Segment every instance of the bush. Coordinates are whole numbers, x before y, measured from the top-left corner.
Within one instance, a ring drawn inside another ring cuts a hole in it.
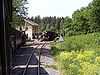
[[[65,75],[98,75],[100,71],[99,72],[100,68],[100,55],[98,58],[98,55],[97,57],[95,53],[91,51],[77,52],[72,52],[62,51],[57,57],[58,61],[57,61],[60,67],[59,68],[63,73]]]
[[[56,54],[55,57],[56,57],[56,63],[58,67],[59,71],[60,69],[63,75],[99,75],[100,73],[100,45],[98,40],[100,40],[100,34],[98,33],[94,33],[92,34],[80,35],[68,37],[65,37],[65,41],[62,43],[62,47],[61,48],[61,43],[58,42],[53,45],[54,49],[53,47],[53,52]],[[59,51],[59,54],[56,53],[58,52],[55,51]]]

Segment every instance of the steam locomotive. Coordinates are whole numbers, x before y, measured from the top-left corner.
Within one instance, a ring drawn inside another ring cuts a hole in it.
[[[51,31],[47,31],[43,33],[43,36],[42,34],[40,38],[41,40],[42,41],[52,41],[59,35],[56,33]]]

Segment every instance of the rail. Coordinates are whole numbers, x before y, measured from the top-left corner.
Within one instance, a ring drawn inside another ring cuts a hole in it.
[[[22,75],[25,75],[29,64],[33,54],[34,54],[34,52],[40,44],[37,46],[36,46],[35,50],[34,48],[28,59],[26,64],[26,68],[24,70]]]
[[[38,44],[32,51],[32,52],[29,57],[26,63],[26,66],[22,74],[22,75],[26,75],[26,74],[28,67],[28,66],[33,55],[35,50],[37,50],[37,49],[41,44]],[[37,74],[40,75],[40,63],[41,51],[45,44],[42,44],[41,48],[40,49],[38,53],[39,55],[38,61],[38,65]]]
[[[40,75],[40,61],[41,55],[41,51],[45,44],[46,43],[44,43],[39,51],[39,55],[38,66],[38,75]]]

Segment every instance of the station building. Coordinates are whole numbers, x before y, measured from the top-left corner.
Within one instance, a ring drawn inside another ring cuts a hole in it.
[[[33,39],[33,36],[35,36],[35,34],[38,30],[38,27],[39,25],[31,20],[32,19],[24,19],[25,23],[25,25],[24,26],[20,26],[16,27],[17,30],[21,30],[26,32],[24,33],[28,35],[28,39]]]

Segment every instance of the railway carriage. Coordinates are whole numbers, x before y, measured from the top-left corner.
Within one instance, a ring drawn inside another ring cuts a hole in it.
[[[21,45],[25,44],[26,40],[28,37],[25,33],[25,31],[19,31],[13,28],[11,28],[10,35],[11,48],[12,47],[14,47],[14,49],[17,47],[21,46]]]

